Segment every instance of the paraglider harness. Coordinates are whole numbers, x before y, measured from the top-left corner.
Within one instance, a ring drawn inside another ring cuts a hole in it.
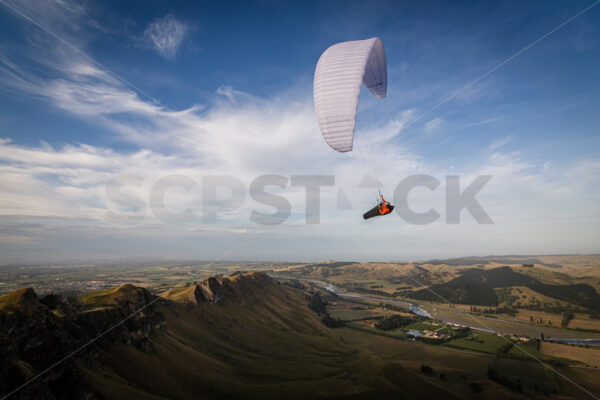
[[[381,215],[385,215],[391,213],[394,208],[395,207],[385,200],[383,196],[379,193],[381,200],[381,202],[375,207],[364,214],[363,217],[365,220],[373,217]]]

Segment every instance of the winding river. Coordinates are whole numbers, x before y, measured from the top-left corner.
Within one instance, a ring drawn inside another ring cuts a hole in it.
[[[353,299],[359,299],[387,304],[405,309],[419,315],[436,319],[449,324],[464,326],[483,332],[509,334],[534,338],[539,338],[543,332],[545,340],[561,343],[595,346],[600,346],[600,334],[549,327],[542,327],[515,320],[509,320],[498,318],[492,318],[473,315],[459,308],[437,308],[429,304],[425,305],[416,303],[348,292],[330,283],[318,280],[285,276],[273,276],[288,279],[294,279],[313,283],[342,298]]]

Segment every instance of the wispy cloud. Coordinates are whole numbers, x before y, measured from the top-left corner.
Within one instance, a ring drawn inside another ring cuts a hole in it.
[[[259,99],[252,95],[248,93],[238,90],[234,89],[231,85],[220,85],[215,92],[217,94],[225,97],[233,104],[237,104],[240,99],[258,101]]]
[[[116,237],[141,249],[150,242],[159,244],[165,238],[178,238],[181,242],[169,250],[194,251],[181,249],[198,227],[198,219],[186,225],[186,232],[157,220],[148,202],[153,185],[165,176],[184,175],[196,182],[190,190],[173,188],[167,195],[168,208],[173,212],[191,209],[200,217],[201,182],[206,175],[231,175],[243,181],[246,188],[255,177],[269,172],[283,175],[332,173],[336,175],[336,187],[322,191],[322,226],[302,230],[305,195],[303,189],[288,187],[280,193],[290,201],[294,216],[284,225],[267,229],[247,221],[251,211],[273,212],[271,208],[256,204],[246,194],[239,209],[220,209],[220,229],[201,229],[203,237],[225,238],[232,235],[260,233],[271,239],[278,236],[283,248],[293,249],[297,238],[302,236],[309,247],[313,238],[326,236],[343,248],[343,238],[363,235],[359,212],[337,209],[337,192],[341,187],[356,207],[370,206],[373,192],[359,187],[362,175],[375,173],[383,182],[393,186],[410,174],[429,174],[443,182],[446,173],[461,174],[465,186],[478,174],[490,174],[494,177],[478,198],[497,224],[495,230],[504,250],[488,245],[487,252],[510,252],[515,244],[500,238],[515,229],[533,236],[542,219],[547,226],[557,224],[573,234],[579,227],[561,225],[566,218],[576,219],[600,214],[597,203],[589,200],[599,193],[584,194],[590,176],[597,177],[600,172],[598,164],[584,160],[561,171],[546,167],[532,175],[532,165],[522,162],[517,155],[498,152],[512,137],[499,137],[489,148],[495,152],[483,163],[464,170],[446,171],[428,163],[420,156],[393,142],[415,111],[406,110],[380,125],[365,127],[361,150],[342,155],[331,151],[323,142],[315,118],[311,99],[289,93],[266,100],[246,95],[243,102],[221,102],[172,111],[140,98],[136,93],[104,71],[75,57],[66,57],[54,68],[46,68],[43,76],[22,69],[5,57],[0,70],[0,84],[40,97],[71,116],[103,125],[137,147],[135,151],[124,152],[85,144],[56,147],[45,145],[34,147],[15,144],[8,139],[0,140],[0,216],[21,216],[4,227],[14,235],[4,243],[41,243],[59,245],[57,237],[63,235],[63,240],[77,240],[78,235],[111,247]],[[454,245],[446,240],[448,227],[441,221],[424,229],[397,225],[397,218],[377,223],[377,231],[391,236],[404,231],[406,244],[415,252],[431,255],[430,243],[436,243],[438,254],[452,253]],[[107,183],[124,174],[142,177],[142,186],[128,189],[145,204],[132,212],[144,218],[135,227],[113,227],[106,219],[108,210],[126,213],[128,208],[111,202],[106,195]],[[432,208],[444,212],[444,184],[434,192],[415,190],[410,199],[417,213]],[[478,240],[480,228],[468,223],[455,228],[461,232],[460,237]],[[217,92],[236,101],[235,89],[222,86]],[[592,244],[578,240],[571,248],[584,250]],[[32,226],[29,219],[43,219],[43,228]],[[580,194],[574,202],[571,190],[578,190]],[[215,245],[208,240],[207,255]],[[257,245],[266,254],[272,254],[268,248]],[[543,249],[543,236],[539,236],[539,249]],[[392,196],[393,187],[383,187]],[[364,169],[366,159],[371,169]],[[546,201],[551,192],[552,202]]]
[[[393,117],[365,127],[357,139],[361,148],[349,154],[337,154],[324,144],[315,117],[311,98],[290,90],[264,100],[225,85],[215,91],[223,100],[173,111],[146,99],[110,74],[69,51],[35,52],[25,65],[0,52],[0,87],[41,99],[67,115],[103,127],[131,145],[127,151],[100,145],[79,144],[61,145],[28,145],[13,142],[5,131],[0,146],[0,251],[17,256],[34,251],[79,252],[88,256],[103,253],[131,255],[131,249],[145,255],[176,255],[209,257],[235,235],[259,235],[268,238],[247,250],[246,257],[291,259],[305,253],[315,258],[332,256],[331,249],[345,257],[357,257],[351,238],[373,237],[374,247],[384,257],[397,258],[401,252],[432,257],[476,250],[485,253],[553,251],[555,245],[570,252],[594,249],[600,210],[598,182],[600,167],[597,161],[581,159],[569,164],[537,166],[501,150],[513,137],[503,135],[489,145],[486,159],[449,171],[405,147],[403,132],[416,110],[399,108]],[[201,226],[197,219],[181,226],[167,225],[156,218],[149,201],[152,187],[159,179],[170,176],[187,176],[195,183],[189,190],[182,187],[170,189],[165,200],[172,213],[189,209],[202,216],[202,182],[205,175],[230,175],[242,180],[246,188],[255,177],[271,172],[289,177],[293,174],[336,174],[336,187],[324,189],[321,196],[322,225],[306,227],[303,218],[306,197],[303,188],[288,187],[278,192],[290,202],[294,216],[283,225],[268,228],[247,222],[252,209],[272,213],[272,208],[258,204],[246,194],[240,207],[221,210],[218,226]],[[428,174],[443,182],[434,192],[418,187],[408,198],[415,212],[424,212],[433,207],[443,215],[445,203],[443,181],[446,174],[461,174],[463,189],[478,174],[494,175],[478,198],[497,225],[480,227],[463,211],[464,224],[448,227],[442,220],[430,226],[410,226],[395,216],[364,226],[358,208],[373,206],[373,191],[359,187],[364,174],[374,174],[385,184],[384,193],[392,199],[394,185],[410,174]],[[190,29],[170,15],[150,23],[144,34],[161,57],[174,58]],[[143,205],[131,211],[106,196],[107,183],[125,175],[141,177],[141,186],[127,188],[127,194],[142,198]],[[131,212],[144,218],[134,226],[116,226],[106,222],[107,211]],[[342,187],[355,210],[337,209],[337,193]],[[426,122],[425,130],[433,132],[445,122],[439,117]]]
[[[224,96],[228,99],[233,103],[235,103],[235,98],[234,91],[232,87],[228,85],[222,85],[221,87],[220,85],[216,91],[216,94]]]
[[[143,34],[144,39],[148,42],[157,53],[168,59],[173,59],[190,31],[190,27],[170,14],[163,17],[155,19],[148,25]]]
[[[437,131],[440,127],[443,121],[441,118],[437,117],[430,120],[425,124],[424,128],[427,133],[433,133]]]
[[[511,141],[514,138],[511,136],[506,136],[504,137],[496,138],[489,146],[489,150],[494,151],[502,147]]]
[[[485,125],[502,119],[504,117],[496,117],[494,118],[490,118],[483,120],[470,123],[462,127],[462,129],[465,129],[478,126]]]

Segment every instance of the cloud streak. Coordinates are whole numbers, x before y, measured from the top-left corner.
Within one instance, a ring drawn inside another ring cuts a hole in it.
[[[512,140],[512,136],[507,136],[505,137],[501,137],[496,139],[490,144],[489,149],[489,150],[494,151],[502,147],[508,143]]]

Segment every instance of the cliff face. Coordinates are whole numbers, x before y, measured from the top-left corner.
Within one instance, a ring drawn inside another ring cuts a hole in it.
[[[156,306],[158,299],[142,288],[126,285],[101,293],[97,296],[86,295],[79,297],[52,294],[39,299],[32,288],[23,288],[0,297],[0,354],[1,364],[0,393],[7,394],[91,341],[95,341],[77,353],[75,358],[69,358],[61,362],[48,373],[15,394],[13,398],[95,398],[94,392],[85,382],[74,360],[81,360],[89,364],[98,348],[108,348],[115,343],[125,343],[147,352],[152,350],[147,338],[154,329],[166,329],[165,319]],[[131,314],[144,307],[142,312]]]
[[[219,304],[223,299],[223,289],[219,281],[215,277],[211,277],[206,279],[199,284],[195,285],[194,292],[195,299],[197,303],[208,301],[214,304]]]

